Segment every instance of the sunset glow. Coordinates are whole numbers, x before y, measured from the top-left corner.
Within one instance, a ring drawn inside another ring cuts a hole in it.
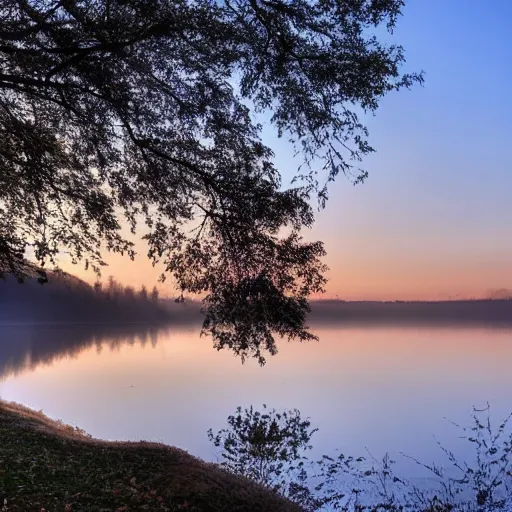
[[[324,259],[330,268],[327,296],[349,299],[445,299],[459,297],[486,297],[491,289],[512,288],[512,241],[510,234],[512,176],[510,170],[512,151],[509,141],[512,130],[512,103],[501,100],[509,95],[511,72],[505,64],[510,46],[507,25],[511,7],[508,2],[496,2],[496,10],[481,2],[408,2],[395,36],[407,49],[408,68],[426,70],[425,86],[385,97],[376,117],[365,119],[370,131],[370,142],[378,151],[361,164],[369,173],[369,180],[355,188],[342,175],[330,188],[330,198],[326,209],[318,214],[316,226],[306,237],[324,241],[328,256]],[[154,286],[161,271],[145,260],[146,247],[138,243],[139,258],[134,264],[126,258],[108,255],[104,278],[112,274],[125,284]],[[275,150],[277,167],[283,172],[283,184],[288,183],[296,166],[292,148],[282,139],[278,139],[264,122],[265,141]],[[65,269],[92,282],[96,277],[79,267],[62,263]],[[168,282],[160,289],[173,296],[172,284]]]

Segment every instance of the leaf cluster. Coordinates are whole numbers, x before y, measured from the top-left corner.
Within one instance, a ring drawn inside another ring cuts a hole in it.
[[[29,272],[26,257],[32,257],[43,267],[55,264],[62,253],[99,271],[104,264],[103,250],[135,256],[134,246],[122,226],[145,235],[149,258],[173,277],[181,293],[198,293],[205,297],[205,331],[214,335],[218,348],[229,346],[242,356],[253,355],[263,361],[261,350],[276,351],[274,335],[311,339],[305,323],[308,295],[324,289],[323,244],[305,241],[298,232],[313,225],[313,196],[325,202],[327,190],[318,180],[316,171],[323,168],[329,181],[341,172],[357,183],[367,175],[355,164],[372,150],[367,141],[367,132],[357,115],[358,108],[372,112],[386,93],[423,81],[422,75],[400,73],[405,54],[400,46],[383,44],[373,33],[382,23],[392,30],[403,6],[402,0],[196,0],[3,0],[0,11],[0,277],[13,273],[22,281]],[[280,171],[274,167],[272,150],[263,144],[253,112],[266,112],[277,133],[291,141],[303,158],[291,188],[283,187]]]

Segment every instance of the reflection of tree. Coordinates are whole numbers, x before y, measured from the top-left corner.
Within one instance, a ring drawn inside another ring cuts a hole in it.
[[[106,347],[110,350],[118,349],[124,344],[140,344],[143,348],[149,341],[154,348],[157,343],[158,335],[167,333],[169,328],[165,327],[144,324],[74,325],[55,325],[8,326],[0,327],[0,378],[4,378],[37,368],[42,365],[50,365],[60,359],[77,357],[80,353],[89,348],[95,346],[98,354]]]

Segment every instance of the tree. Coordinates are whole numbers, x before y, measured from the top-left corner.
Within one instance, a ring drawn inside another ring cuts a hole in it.
[[[150,300],[155,303],[158,302],[159,298],[159,294],[158,290],[155,285],[152,290],[150,296]]]
[[[384,94],[422,81],[422,75],[399,72],[405,56],[401,47],[380,42],[370,29],[383,24],[392,31],[403,6],[403,0],[225,0],[221,1],[75,0],[3,0],[0,13],[0,277],[10,273],[23,280],[30,272],[25,257],[29,249],[42,268],[54,264],[61,250],[98,271],[103,264],[101,249],[135,256],[133,245],[122,233],[123,218],[133,232],[142,226],[152,262],[162,262],[167,275],[172,275],[182,293],[203,293],[205,317],[203,331],[213,334],[217,348],[229,347],[242,356],[255,355],[263,362],[262,349],[276,353],[274,335],[305,340],[313,338],[305,325],[309,295],[324,288],[323,244],[303,241],[300,230],[313,224],[312,196],[317,195],[322,206],[328,196],[314,169],[323,167],[329,182],[341,172],[357,183],[367,177],[356,162],[373,150],[355,110],[374,111]],[[291,188],[283,188],[279,173],[272,163],[272,150],[260,141],[260,126],[254,122],[252,111],[267,112],[279,135],[288,139],[304,157]]]
[[[109,275],[106,290],[106,294],[108,298],[113,300],[117,300],[121,297],[122,293],[122,286],[118,283],[114,277],[115,276]]]
[[[139,299],[143,302],[146,302],[148,299],[148,292],[146,286],[142,285],[138,294]]]
[[[317,462],[307,457],[312,436],[319,429],[311,429],[309,420],[302,420],[299,411],[268,411],[265,405],[261,413],[250,408],[243,410],[238,406],[236,414],[228,417],[228,427],[215,434],[209,429],[208,436],[217,448],[221,447],[222,464],[228,471],[243,475],[287,497],[309,512],[320,510],[338,510],[344,512],[487,512],[512,509],[512,432],[509,424],[512,414],[499,423],[499,428],[491,424],[489,403],[484,409],[473,409],[472,426],[464,427],[453,423],[463,434],[460,438],[469,442],[474,452],[468,460],[461,460],[448,448],[437,442],[448,468],[433,463],[427,464],[404,454],[402,456],[413,461],[431,474],[433,478],[411,480],[397,473],[396,462],[387,454],[378,460],[368,451],[367,457],[347,456],[340,452],[324,455]]]
[[[286,410],[278,413],[275,409],[269,410],[263,404],[263,412],[255,411],[252,406],[248,409],[237,408],[236,414],[228,417],[228,429],[222,429],[215,436],[211,428],[208,432],[208,438],[217,448],[221,448],[222,466],[233,473],[243,475],[285,496],[300,501],[302,505],[313,505],[314,499],[304,483],[303,475],[305,471],[304,462],[308,460],[304,453],[311,449],[310,441],[317,429],[312,429],[309,419],[302,419],[299,410]]]
[[[134,288],[131,286],[126,286],[123,291],[123,298],[128,301],[134,301],[136,297],[136,294]]]

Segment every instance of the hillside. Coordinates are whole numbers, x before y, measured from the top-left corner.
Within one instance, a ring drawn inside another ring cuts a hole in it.
[[[235,476],[212,464],[204,462],[177,448],[155,443],[107,442],[93,439],[74,429],[53,421],[41,414],[17,405],[0,401],[0,502],[8,512],[39,512],[43,510],[65,512],[126,512],[136,510],[158,511],[235,512],[300,512],[300,508],[242,477]]]
[[[50,272],[48,284],[40,285],[35,277],[21,284],[9,276],[5,281],[0,280],[0,322],[108,322],[117,321],[146,322],[165,321],[170,318],[169,311],[155,294],[151,295],[144,289],[137,291],[129,287],[123,287],[112,279],[105,286],[97,285],[93,287],[78,278],[63,272]]]

